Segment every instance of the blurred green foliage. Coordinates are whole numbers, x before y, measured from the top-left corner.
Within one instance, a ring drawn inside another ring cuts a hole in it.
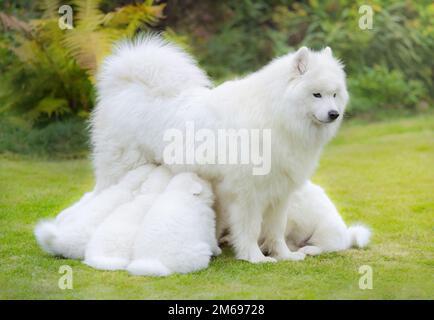
[[[65,119],[61,121],[54,121],[42,127],[35,127],[27,124],[14,117],[2,117],[0,120],[0,152],[4,155],[9,155],[18,154],[30,157],[64,159],[81,158],[87,155],[88,143],[88,132],[85,122],[77,118]]]
[[[114,42],[123,37],[132,37],[138,32],[147,30],[161,18],[164,5],[154,5],[152,0],[137,4],[128,4],[108,12],[103,12],[100,8],[103,4],[101,0],[73,0],[73,29],[63,29],[59,27],[59,9],[62,3],[58,0],[40,1],[33,11],[39,14],[37,18],[22,20],[18,14],[14,16],[7,12],[0,12],[0,26],[2,30],[0,37],[0,69],[2,73],[0,89],[0,112],[18,115],[32,124],[43,125],[58,120],[74,117],[87,118],[94,104],[93,82],[97,66],[110,51]],[[21,7],[16,4],[9,6],[9,11],[27,11],[28,7]]]
[[[354,114],[361,116],[368,116],[380,118],[391,113],[392,111],[398,113],[406,110],[423,111],[427,102],[423,100],[427,97],[427,91],[422,81],[410,79],[406,80],[405,75],[398,69],[389,69],[383,65],[377,65],[371,68],[367,67],[360,70],[361,71],[348,79],[349,90],[352,94],[351,99],[350,111]]]
[[[433,84],[434,20],[434,5],[432,1],[388,0],[353,1],[347,0],[311,0],[307,1],[279,0],[258,1],[250,0],[200,0],[73,0],[74,30],[61,30],[58,26],[60,0],[27,1],[23,0],[0,0],[0,117],[19,117],[20,121],[10,121],[8,125],[16,125],[23,129],[41,130],[54,123],[65,123],[65,127],[81,130],[80,126],[71,126],[68,121],[86,120],[95,103],[94,76],[97,66],[109,52],[113,42],[123,37],[130,37],[140,32],[151,30],[164,31],[165,37],[180,44],[197,57],[200,63],[217,83],[234,76],[238,76],[256,70],[278,55],[282,55],[304,45],[314,49],[330,46],[336,56],[345,62],[351,97],[348,114],[357,118],[374,119],[392,115],[421,112],[431,108],[434,96]],[[370,5],[374,12],[372,29],[363,30],[359,27],[360,5]]]

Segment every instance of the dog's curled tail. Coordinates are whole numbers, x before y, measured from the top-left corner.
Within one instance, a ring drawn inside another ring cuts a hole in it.
[[[118,43],[112,55],[106,58],[102,65],[97,79],[99,96],[104,97],[111,96],[111,93],[122,91],[127,87],[134,85],[142,87],[146,95],[160,98],[176,96],[184,90],[197,87],[210,87],[211,83],[206,74],[197,65],[194,59],[179,47],[162,39],[160,35],[148,34],[139,36],[133,40],[125,40]]]
[[[141,260],[136,260],[129,264],[127,268],[127,271],[134,275],[149,276],[167,276],[172,273],[166,266],[156,259],[139,259]]]
[[[43,220],[36,225],[34,233],[37,241],[40,246],[48,253],[53,255],[57,254],[54,248],[54,243],[57,237],[57,228],[53,220]]]
[[[353,225],[348,228],[348,230],[350,237],[350,246],[352,247],[363,248],[367,246],[369,242],[371,234],[371,233],[370,229],[362,225]]]

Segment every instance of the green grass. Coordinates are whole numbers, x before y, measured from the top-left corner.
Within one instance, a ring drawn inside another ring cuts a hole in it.
[[[77,160],[53,162],[6,158],[0,159],[0,299],[101,299],[105,298],[160,299],[232,299],[319,299],[397,299],[434,299],[433,256],[434,186],[434,117],[430,116],[373,124],[350,124],[345,126],[331,145],[327,147],[314,180],[323,186],[334,200],[347,222],[361,221],[371,226],[374,232],[371,245],[365,250],[352,250],[309,258],[301,262],[280,262],[276,264],[255,265],[235,260],[230,249],[226,249],[221,257],[214,259],[208,269],[188,275],[175,275],[167,278],[133,277],[124,272],[106,272],[94,270],[77,261],[55,258],[46,254],[37,246],[32,232],[37,219],[53,216],[76,200],[93,185],[92,171],[88,160]],[[58,286],[59,267],[63,265],[70,265],[73,269],[74,290],[60,290]],[[359,276],[358,269],[362,264],[373,267],[373,290],[361,290],[358,286]]]

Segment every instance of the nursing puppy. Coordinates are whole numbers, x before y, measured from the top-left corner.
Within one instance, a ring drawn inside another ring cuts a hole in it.
[[[363,248],[368,244],[370,236],[370,230],[359,224],[348,228],[334,205],[321,187],[308,181],[298,190],[289,196],[287,210],[288,221],[286,231],[288,246],[292,249],[310,255],[317,255],[325,252],[329,252],[345,250],[354,247]]]
[[[211,256],[220,254],[221,250],[219,249],[215,235],[215,214],[211,207],[213,203],[213,194],[210,185],[192,173],[182,173],[175,176],[169,183],[166,189],[157,199],[153,206],[145,216],[136,238],[133,250],[133,260],[126,270],[135,275],[160,276],[166,276],[172,273],[184,273],[193,272],[207,267]]]
[[[88,244],[86,250],[84,263],[97,269],[108,270],[117,270],[124,269],[129,263],[131,259],[133,246],[137,231],[143,219],[154,203],[156,198],[166,187],[172,176],[168,169],[161,166],[154,169],[143,183],[139,191],[133,200],[120,206],[109,215],[96,230]]]
[[[120,205],[133,199],[133,192],[137,190],[154,167],[153,165],[145,165],[129,172],[121,179],[119,183],[105,190],[97,195],[93,194],[90,198],[76,206],[71,210],[64,214],[60,214],[57,218],[51,220],[39,222],[35,229],[35,236],[40,246],[47,252],[53,255],[57,255],[73,259],[83,259],[86,246],[96,228],[116,208]]]
[[[237,258],[253,262],[273,262],[277,259],[299,260],[304,258],[303,252],[290,252],[285,241],[286,214],[284,210],[288,195],[310,178],[316,168],[323,146],[335,135],[341,122],[348,98],[343,67],[333,56],[330,47],[315,53],[305,47],[274,60],[262,69],[243,78],[226,82],[214,88],[203,71],[197,67],[195,61],[179,48],[156,37],[144,37],[132,42],[123,43],[104,63],[98,77],[98,103],[92,117],[92,136],[94,165],[96,177],[95,194],[114,184],[131,168],[146,163],[165,163],[164,154],[165,149],[164,134],[171,129],[185,130],[187,121],[194,122],[196,129],[206,128],[215,132],[219,129],[272,129],[270,164],[271,171],[262,175],[252,175],[254,164],[215,165],[209,164],[170,165],[172,172],[192,171],[213,183],[217,201],[217,227],[219,235],[227,223]],[[265,257],[257,244],[262,231],[265,238],[264,245],[273,257]]]
[[[65,209],[58,214],[56,218],[57,223],[59,223],[64,220],[67,219],[77,212],[85,205],[94,197],[94,193],[92,192],[86,192],[82,197],[82,198],[71,206]]]

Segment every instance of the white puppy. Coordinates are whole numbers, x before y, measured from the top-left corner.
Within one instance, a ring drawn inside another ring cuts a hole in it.
[[[43,221],[39,222],[35,229],[35,235],[38,242],[43,249],[48,253],[74,259],[83,259],[86,246],[94,231],[103,220],[116,208],[120,205],[133,199],[133,192],[137,190],[154,167],[153,165],[145,165],[129,172],[121,179],[119,183],[97,194],[93,194],[90,198],[75,207],[66,214],[62,214],[53,220]]]
[[[213,195],[210,185],[192,173],[182,173],[175,176],[169,183],[164,193],[159,196],[153,206],[143,220],[134,245],[133,260],[126,270],[135,275],[166,276],[172,273],[186,273],[196,271],[207,267],[211,256],[220,254],[221,250],[219,249],[215,235],[215,219],[214,212],[211,207],[213,202]]]
[[[153,205],[156,198],[166,187],[172,176],[171,172],[166,168],[161,166],[154,169],[143,183],[140,190],[135,198],[130,202],[124,204],[119,207],[105,219],[103,223],[98,227],[90,240],[86,250],[84,263],[97,269],[108,270],[115,270],[124,269],[129,263],[131,258],[133,246],[137,231],[143,219],[148,211]]]
[[[288,246],[293,250],[297,250],[309,255],[317,255],[324,252],[329,252],[345,250],[351,247],[364,247],[368,244],[370,237],[370,230],[361,225],[352,226],[348,228],[334,205],[321,187],[308,181],[298,190],[289,196],[287,209],[288,219],[286,233]]]

